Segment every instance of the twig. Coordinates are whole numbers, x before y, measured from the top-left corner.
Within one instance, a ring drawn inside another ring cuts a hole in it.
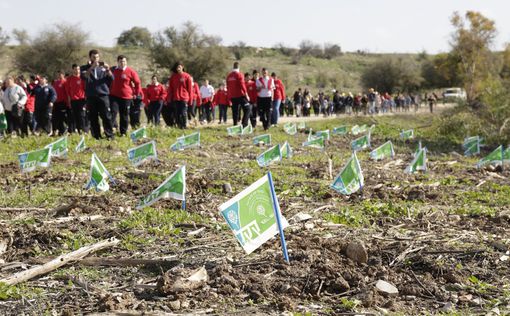
[[[15,285],[19,283],[27,281],[33,278],[55,270],[71,262],[81,260],[91,253],[114,246],[121,241],[115,238],[110,239],[104,240],[95,244],[83,247],[70,253],[62,255],[42,265],[36,266],[28,270],[17,273],[9,277],[0,280],[0,283],[4,283],[8,285]]]
[[[333,207],[333,205],[329,204],[327,205],[325,205],[317,208],[312,211],[312,213],[315,213],[327,208]]]
[[[48,210],[44,208],[30,207],[3,207],[5,208],[0,208],[0,212],[33,212],[42,211],[46,211]]]
[[[229,239],[224,240],[220,241],[219,241],[207,244],[199,245],[187,248],[182,250],[182,252],[187,252],[195,249],[212,246],[224,243],[230,242],[233,240]]]
[[[178,260],[150,259],[144,259],[122,258],[110,258],[94,257],[84,258],[77,263],[84,266],[114,266],[118,267],[137,266],[159,266],[171,268],[178,265],[182,262]],[[49,260],[45,258],[38,258],[32,262],[40,264],[45,263]]]
[[[435,297],[435,295],[428,290],[418,278],[414,272],[415,271],[411,270],[410,271],[415,279],[418,283],[430,296]]]
[[[389,265],[392,266],[396,263],[399,262],[403,261],[406,256],[411,253],[419,251],[427,247],[424,246],[416,248],[413,249],[411,245],[409,248],[408,248],[393,260]]]
[[[53,220],[44,221],[43,224],[47,225],[52,224],[58,224],[72,221],[87,222],[88,222],[104,218],[104,216],[102,215],[92,215],[90,216],[85,216],[77,217],[71,216],[58,218]]]
[[[474,254],[483,253],[487,251],[483,249],[479,249],[477,250],[471,250],[467,251],[459,250],[452,250],[434,251],[426,251],[421,253],[423,254],[427,254],[431,255],[438,254],[465,254],[463,255]]]

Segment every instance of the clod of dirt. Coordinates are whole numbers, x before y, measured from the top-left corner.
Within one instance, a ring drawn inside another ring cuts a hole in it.
[[[376,284],[376,288],[383,294],[388,295],[397,295],[399,291],[398,290],[394,285],[388,282],[382,280],[378,280]]]
[[[203,267],[192,272],[191,272],[190,276],[186,278],[181,275],[173,275],[171,270],[166,272],[165,274],[158,279],[156,288],[158,292],[164,295],[174,294],[179,293],[191,291],[199,288],[203,286],[208,280],[208,274],[205,268]]]
[[[367,263],[368,259],[368,254],[365,248],[362,243],[355,241],[353,241],[348,244],[345,250],[345,253],[347,257],[357,263]]]
[[[232,193],[232,188],[230,183],[224,183],[222,187],[223,187],[223,193]]]
[[[209,158],[211,158],[210,154],[204,151],[198,151],[197,154],[198,157]]]
[[[140,304],[132,293],[125,292],[121,295],[115,294],[109,294],[105,296],[100,299],[100,310],[102,311],[125,310],[134,309],[138,308]]]

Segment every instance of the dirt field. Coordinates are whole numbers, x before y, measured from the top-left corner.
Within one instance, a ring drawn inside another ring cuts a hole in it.
[[[274,238],[247,257],[218,213],[218,206],[264,175],[269,170],[257,166],[255,157],[265,149],[251,144],[251,135],[241,138],[227,137],[225,125],[200,128],[202,148],[172,153],[168,148],[182,132],[171,129],[149,129],[149,138],[157,141],[159,161],[133,168],[126,159],[126,150],[133,146],[126,137],[110,142],[87,139],[88,151],[77,154],[72,151],[78,140],[76,134],[69,138],[71,151],[68,157],[52,161],[52,169],[40,169],[27,175],[20,174],[15,154],[41,147],[53,140],[46,137],[4,140],[0,145],[0,279],[104,239],[117,238],[121,243],[17,286],[0,285],[0,315],[75,315],[125,311],[126,315],[193,314],[250,315],[409,315],[426,314],[463,315],[504,315],[510,312],[509,250],[510,240],[510,171],[492,168],[480,170],[474,166],[479,157],[463,158],[460,144],[441,138],[434,130],[435,116],[425,114],[331,119],[306,122],[315,132],[345,124],[377,124],[372,136],[372,149],[391,139],[395,144],[396,158],[371,162],[367,150],[358,154],[366,183],[361,193],[343,197],[328,187],[332,181],[328,168],[328,158],[333,160],[333,177],[350,157],[350,142],[355,136],[332,136],[324,151],[300,146],[308,135],[303,131],[293,136],[285,134],[281,126],[270,129],[274,145],[288,140],[295,156],[270,167],[283,214],[292,225],[285,230],[291,263],[284,263],[278,238]],[[187,211],[180,210],[180,201],[163,200],[141,211],[135,210],[135,204],[182,164],[187,166]],[[117,182],[107,193],[84,191],[92,151],[98,155]],[[429,150],[428,172],[410,175],[403,173],[420,139]],[[207,281],[179,288],[177,284],[201,267],[205,268]],[[399,140],[398,134],[403,128],[415,128],[416,139],[406,142]],[[381,290],[381,280],[395,286],[399,293]],[[311,215],[310,219],[299,221],[298,213]],[[223,191],[226,183],[231,184],[232,192]],[[263,134],[259,127],[252,136]]]

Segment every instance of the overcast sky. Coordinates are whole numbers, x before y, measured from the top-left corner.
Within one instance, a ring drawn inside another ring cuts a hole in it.
[[[113,46],[120,32],[135,26],[143,26],[154,32],[169,26],[178,26],[187,20],[199,24],[204,32],[222,37],[224,44],[228,45],[241,40],[252,46],[270,47],[279,42],[295,47],[305,38],[319,43],[329,42],[339,44],[344,51],[366,50],[372,52],[418,52],[423,50],[432,53],[449,50],[448,42],[452,29],[449,18],[454,11],[475,10],[494,20],[499,31],[494,49],[501,49],[506,42],[510,42],[510,1],[506,0],[378,0],[252,0],[248,1],[236,0],[89,0],[85,1],[67,0],[10,1],[0,0],[0,26],[7,31],[17,28],[27,29],[30,34],[36,34],[42,27],[61,22],[79,23],[82,28],[90,33],[92,41],[101,46]]]

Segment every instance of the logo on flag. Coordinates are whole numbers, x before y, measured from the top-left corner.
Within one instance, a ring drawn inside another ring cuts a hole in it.
[[[361,168],[355,152],[354,152],[351,157],[347,163],[337,176],[331,185],[331,188],[340,193],[344,195],[349,195],[356,192],[362,188],[364,184],[364,180]]]
[[[75,148],[75,152],[78,153],[83,151],[87,148],[85,144],[85,138],[83,135],[80,139],[80,140]]]
[[[284,126],[284,130],[287,134],[291,135],[295,135],[297,132],[297,127],[295,123],[286,123]]]
[[[253,138],[253,144],[256,145],[257,145],[262,142],[265,145],[270,145],[271,143],[271,135],[269,134],[262,134],[264,135],[260,135]]]
[[[283,229],[288,226],[288,222],[280,213],[276,195],[268,174],[261,178],[230,200],[219,207],[220,214],[223,216],[238,241],[247,254],[251,253],[279,232],[283,233]],[[286,246],[284,246],[284,253],[286,253]]]
[[[348,130],[347,132],[347,126],[339,126],[341,127],[337,127],[333,128],[333,134],[336,135],[343,135],[347,134]]]
[[[410,130],[403,130],[400,134],[400,138],[404,140],[406,140],[414,138],[414,130],[412,129],[408,129]]]
[[[146,127],[142,127],[132,132],[130,135],[131,140],[135,143],[140,140],[144,138],[147,138],[147,134]]]
[[[105,191],[109,190],[109,181],[115,183],[113,178],[100,160],[94,152],[91,158],[90,177],[89,182],[85,185],[85,189],[87,190],[92,188],[96,188],[96,191]]]
[[[51,146],[47,146],[42,149],[24,153],[18,154],[18,159],[20,164],[20,168],[22,173],[34,171],[37,166],[42,167],[49,167],[51,159]]]
[[[67,136],[61,138],[54,142],[46,146],[47,147],[51,147],[51,153],[52,157],[58,157],[67,156],[68,149],[67,144]]]
[[[228,135],[231,136],[241,135],[243,131],[242,125],[235,125],[237,126],[228,127],[227,130]]]
[[[269,165],[275,162],[283,160],[282,159],[282,155],[279,143],[261,154],[256,158],[257,162],[260,167],[264,167]]]
[[[351,142],[351,147],[353,151],[358,151],[362,150],[366,148],[370,148],[370,131],[369,133],[356,139]]]
[[[253,129],[251,123],[246,126],[246,127],[242,129],[242,135],[252,134],[253,133]]]
[[[316,132],[315,137],[322,137],[326,140],[330,140],[330,133],[329,129],[327,130],[325,130]]]
[[[394,148],[391,141],[388,141],[374,150],[370,153],[370,158],[374,160],[381,160],[389,157],[393,158],[395,154],[394,152]]]
[[[321,149],[324,149],[325,145],[325,142],[324,137],[312,137],[312,138],[302,144],[303,147],[309,147]]]
[[[186,185],[186,175],[185,166],[182,166],[172,174],[159,186],[148,195],[139,202],[137,209],[141,209],[151,205],[157,201],[164,198],[171,198],[182,201],[185,201]]]
[[[157,153],[155,140],[138,146],[128,150],[127,152],[128,156],[128,160],[136,167],[144,162],[149,160],[153,160],[157,161]]]
[[[414,173],[418,171],[425,171],[427,170],[426,163],[426,151],[427,151],[426,147],[422,148],[421,148],[414,158],[412,162],[410,164],[405,170],[406,173]]]

